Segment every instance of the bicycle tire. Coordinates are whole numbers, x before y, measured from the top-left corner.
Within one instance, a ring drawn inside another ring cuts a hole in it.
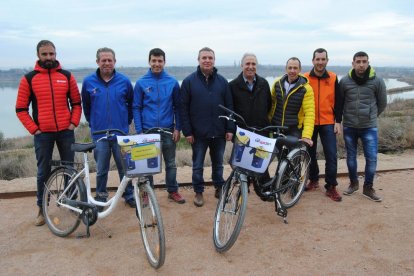
[[[278,174],[278,178],[276,184],[276,190],[279,190],[278,194],[280,203],[284,208],[291,208],[298,202],[304,191],[304,188],[308,178],[309,173],[309,169],[310,157],[305,147],[300,147],[292,150],[288,155],[282,162]],[[283,189],[284,185],[287,188]]]
[[[160,209],[154,191],[147,180],[147,183],[140,185],[138,190],[136,184],[134,185],[135,195],[137,207],[136,210],[136,214],[138,218],[141,231],[141,235],[147,258],[151,266],[157,269],[163,265],[165,260],[165,240],[164,229]]]
[[[77,173],[75,169],[68,167],[58,167],[51,172],[45,184],[42,206],[46,223],[53,234],[60,237],[66,237],[75,231],[81,222],[81,214],[66,207],[59,203],[64,199],[80,200],[86,203],[87,199],[86,189],[82,180],[78,179],[73,183],[71,187],[65,191],[65,188],[71,177]]]
[[[222,188],[222,194],[218,202],[216,210],[213,231],[213,239],[216,251],[222,253],[228,251],[235,243],[240,233],[246,213],[248,188],[247,187],[247,181],[241,181],[240,177],[234,178],[234,171],[233,171]]]

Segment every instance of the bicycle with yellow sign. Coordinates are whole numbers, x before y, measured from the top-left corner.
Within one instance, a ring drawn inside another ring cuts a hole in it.
[[[287,127],[279,126],[269,126],[259,129],[247,125],[242,116],[220,105],[227,115],[220,117],[236,123],[237,128],[233,145],[233,150],[229,162],[232,168],[232,172],[223,186],[216,210],[213,229],[213,238],[215,247],[218,252],[225,252],[233,246],[239,234],[245,218],[249,185],[252,184],[256,193],[262,200],[274,202],[276,214],[282,217],[287,224],[287,209],[295,205],[299,200],[304,191],[304,187],[308,177],[310,159],[306,145],[297,138],[292,136],[285,136],[282,132]],[[263,183],[261,179],[271,163],[277,157],[278,162],[274,176],[269,180]],[[266,132],[272,133],[272,138],[256,134]]]
[[[127,184],[131,182],[134,188],[134,196],[136,204],[135,214],[138,219],[139,231],[141,235],[147,258],[151,266],[157,269],[163,265],[165,260],[165,240],[163,224],[160,209],[153,188],[150,183],[149,176],[160,173],[162,169],[160,133],[170,133],[162,128],[153,128],[148,130],[152,134],[128,135],[117,129],[110,129],[94,132],[94,134],[106,134],[100,139],[108,139],[115,136],[120,147],[123,164],[124,176],[114,195],[106,202],[97,201],[93,198],[90,180],[88,152],[92,152],[95,147],[95,143],[82,144],[78,143],[73,143],[71,149],[76,152],[83,153],[83,163],[73,163],[54,161],[52,165],[56,167],[51,173],[46,182],[43,197],[43,210],[46,222],[52,233],[61,237],[67,236],[74,232],[82,221],[86,226],[86,234],[77,237],[90,237],[90,226],[94,225],[98,219],[105,218],[113,212],[123,193]],[[100,212],[98,207],[108,207]],[[74,168],[81,167],[80,171]]]

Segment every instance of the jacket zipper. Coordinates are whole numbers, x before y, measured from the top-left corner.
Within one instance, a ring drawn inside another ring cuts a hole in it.
[[[50,69],[48,69],[48,73],[50,86],[51,89],[52,99],[53,115],[55,123],[56,129],[56,131],[59,131],[59,129],[57,120],[56,115],[56,111],[54,99],[54,92],[52,80],[51,75]]]

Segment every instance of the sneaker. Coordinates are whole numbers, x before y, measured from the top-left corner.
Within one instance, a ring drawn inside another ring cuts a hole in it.
[[[201,193],[196,193],[194,200],[194,205],[198,207],[202,207],[204,204],[203,194]]]
[[[177,192],[170,192],[168,195],[168,199],[169,199],[179,204],[183,204],[185,203],[185,199]]]
[[[309,181],[307,185],[305,187],[305,191],[309,191],[314,190],[318,188],[319,188],[319,184],[318,180],[314,181],[310,180],[312,181]]]
[[[363,189],[363,195],[373,201],[377,202],[381,202],[382,200],[382,198],[376,194],[374,189],[372,187],[368,187],[364,186]]]
[[[349,195],[347,196],[351,195],[355,192],[359,190],[359,184],[358,182],[354,183],[351,182],[347,190],[342,193],[345,195]]]
[[[136,202],[134,198],[133,198],[131,199],[130,199],[126,201],[125,202],[126,205],[129,205],[129,207],[134,208],[136,208]]]
[[[222,191],[222,186],[220,186],[216,188],[215,191],[215,198],[219,199],[221,197]]]
[[[35,220],[35,226],[41,226],[45,224],[45,220],[42,209],[40,206],[38,212],[36,219]]]
[[[334,201],[337,201],[338,202],[342,200],[342,198],[337,191],[335,186],[330,186],[326,191],[326,193],[325,194]]]

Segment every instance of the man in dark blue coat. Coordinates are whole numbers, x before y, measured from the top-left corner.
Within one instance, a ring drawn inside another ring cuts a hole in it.
[[[232,140],[234,128],[234,124],[218,117],[225,114],[218,106],[220,104],[232,110],[233,106],[232,97],[228,82],[225,78],[217,73],[217,69],[214,67],[215,61],[215,52],[206,46],[199,51],[198,59],[199,65],[196,72],[192,73],[184,79],[180,90],[182,103],[181,114],[183,134],[192,147],[192,159],[193,165],[192,182],[195,193],[194,204],[198,207],[204,206],[204,200],[203,196],[204,188],[203,168],[207,148],[209,148],[210,156],[212,164],[212,177],[216,190],[215,196],[218,198],[220,194],[221,188],[224,183],[223,174],[223,158],[226,142]]]

